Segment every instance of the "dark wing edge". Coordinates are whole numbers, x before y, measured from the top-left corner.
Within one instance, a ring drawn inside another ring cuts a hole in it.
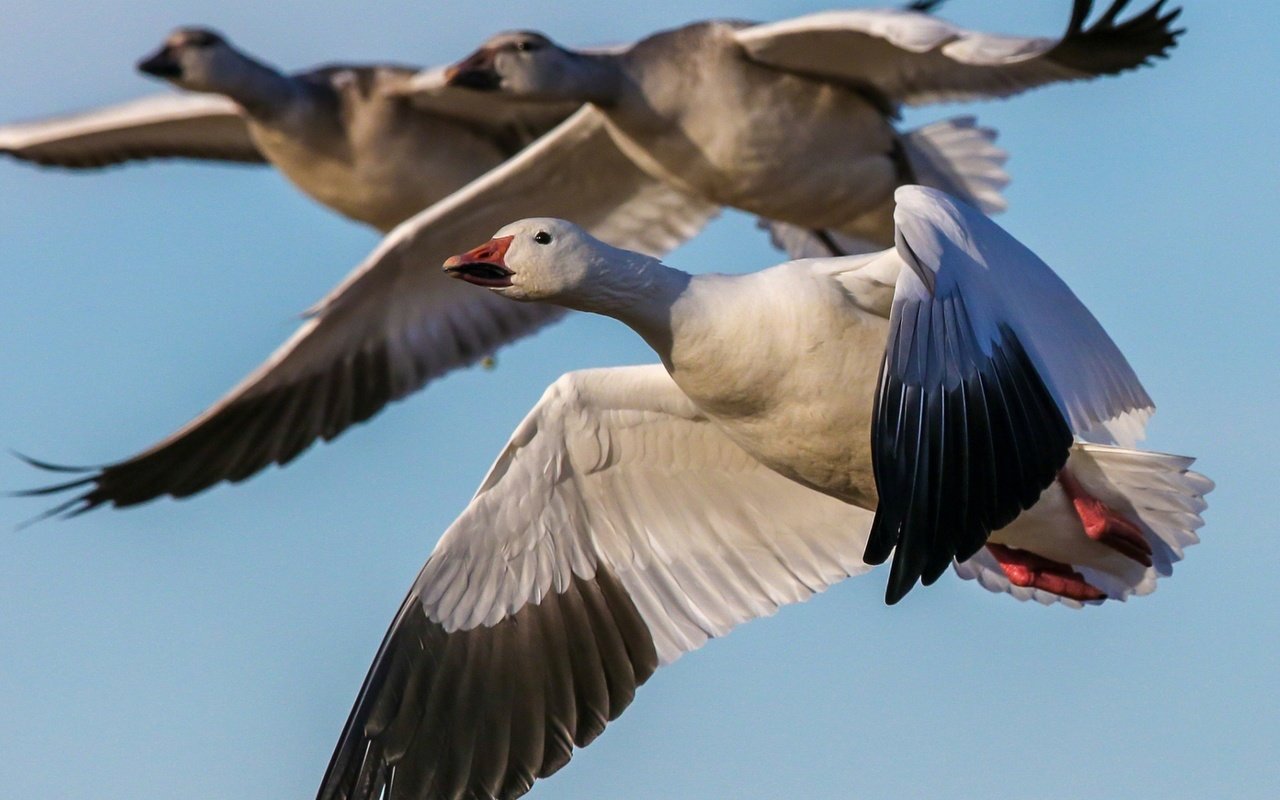
[[[259,151],[242,150],[238,148],[206,148],[197,152],[188,147],[177,148],[172,152],[165,152],[157,148],[149,148],[145,151],[123,147],[116,150],[91,154],[58,154],[37,150],[6,150],[0,147],[0,154],[32,164],[57,169],[82,170],[104,169],[149,161],[221,161],[228,164],[239,164],[249,166],[265,166],[271,164]]]
[[[659,662],[651,633],[619,580],[601,563],[591,578],[573,577],[563,592],[550,594],[493,625],[451,632],[425,615],[417,585],[405,601],[384,640],[352,710],[318,792],[318,800],[402,800],[428,798],[514,798],[526,793],[536,779],[550,776],[569,761],[574,747],[585,747],[630,704],[636,690],[655,670]]]
[[[43,167],[80,171],[104,169],[134,163],[157,160],[213,161],[250,166],[265,166],[269,164],[259,151],[232,147],[228,148],[209,147],[198,150],[188,147],[174,148],[170,150],[159,146],[142,149],[123,147],[106,152],[88,153],[54,153],[38,148],[10,149],[0,148],[0,155],[8,156]]]
[[[239,483],[270,465],[286,465],[318,440],[328,441],[450,370],[476,363],[499,348],[563,317],[564,309],[542,304],[513,305],[520,313],[494,319],[496,341],[485,337],[457,336],[462,362],[441,367],[424,358],[410,374],[396,371],[405,367],[386,340],[353,351],[327,369],[257,393],[248,393],[219,404],[149,450],[125,460],[97,468],[64,467],[25,457],[28,464],[49,471],[87,473],[78,479],[15,493],[19,496],[45,496],[82,488],[86,490],[32,520],[74,517],[106,504],[120,508],[141,504],[164,496],[184,499],[222,482]]]
[[[1067,460],[1074,439],[1066,419],[1014,332],[1003,324],[985,354],[959,291],[921,301],[910,299],[895,303],[873,411],[872,460],[879,501],[864,557],[868,563],[882,563],[894,552],[885,602],[895,604],[920,580],[925,586],[935,582],[954,559],[965,560],[982,548],[991,532],[1002,527],[1036,502]]]
[[[1132,0],[1115,0],[1091,26],[1086,27],[1086,22],[1092,11],[1093,0],[1075,0],[1066,33],[1043,57],[1065,68],[1091,76],[1114,75],[1148,65],[1156,58],[1166,58],[1186,29],[1172,29],[1172,24],[1181,14],[1181,7],[1164,13],[1165,0],[1158,0],[1154,5],[1122,22],[1116,21]]]

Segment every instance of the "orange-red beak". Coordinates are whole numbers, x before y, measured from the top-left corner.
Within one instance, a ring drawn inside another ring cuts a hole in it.
[[[451,276],[482,287],[491,288],[499,288],[513,285],[509,277],[514,273],[505,263],[505,256],[515,236],[496,237],[486,243],[467,252],[449,257],[444,263],[443,268]]]
[[[444,74],[446,85],[481,90],[497,90],[500,86],[501,78],[496,69],[495,60],[496,51],[492,48],[480,48],[468,57],[447,68]]]

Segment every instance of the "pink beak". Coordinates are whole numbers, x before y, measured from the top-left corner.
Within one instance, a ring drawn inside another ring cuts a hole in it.
[[[488,288],[498,288],[512,286],[510,276],[514,273],[505,263],[505,256],[515,236],[505,236],[492,239],[488,242],[464,253],[449,257],[443,264],[444,270],[452,277],[458,278],[472,284]]]

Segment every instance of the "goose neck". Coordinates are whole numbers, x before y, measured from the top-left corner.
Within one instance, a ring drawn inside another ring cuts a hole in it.
[[[574,80],[579,98],[599,106],[607,107],[615,103],[624,83],[624,74],[618,58],[611,54],[577,52],[574,56],[578,66]]]
[[[665,358],[669,354],[672,340],[672,308],[688,288],[691,278],[689,274],[667,266],[657,259],[632,253],[632,258],[610,264],[609,269],[596,272],[601,279],[593,280],[590,289],[580,294],[578,308],[613,317],[626,324],[642,336],[652,348]]]
[[[280,114],[295,97],[298,87],[293,79],[274,68],[240,53],[241,59],[239,67],[227,83],[224,93],[242,106],[250,115],[260,119],[269,119]]]

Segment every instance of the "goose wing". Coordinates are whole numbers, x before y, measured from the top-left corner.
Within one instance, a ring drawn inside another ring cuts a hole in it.
[[[805,598],[839,580],[867,569],[860,559],[871,513],[814,492],[764,467],[720,432],[675,385],[661,365],[571,372],[552,385],[515,432],[468,507],[444,534],[396,615],[356,701],[319,791],[320,800],[482,797],[515,798],[568,762],[574,748],[585,746],[628,706],[636,689],[657,669],[736,625]]]
[[[969,31],[928,14],[910,10],[855,10],[823,12],[742,29],[735,35],[747,56],[755,61],[789,71],[841,81],[867,88],[895,102],[914,104],[1005,97],[1048,83],[1090,79],[1135,69],[1167,54],[1182,31],[1172,27],[1181,9],[1164,10],[1164,0],[1124,19],[1119,18],[1131,0],[1116,0],[1090,25],[1093,0],[1075,0],[1068,28],[1061,38],[1021,37]]]
[[[0,153],[39,164],[71,168],[96,168],[132,161],[160,158],[186,158],[264,164],[265,160],[252,140],[238,105],[225,97],[201,94],[163,94],[66,116],[0,126]]]
[[[872,452],[879,502],[865,560],[879,564],[894,554],[886,600],[896,602],[919,580],[931,584],[954,559],[962,561],[976,553],[990,535],[1035,503],[1066,461],[1074,438],[1130,444],[1139,437],[1154,406],[1126,360],[1098,322],[1047,265],[980,212],[936,190],[912,186],[897,190],[896,255],[902,262],[894,292],[887,343],[873,417]]]

